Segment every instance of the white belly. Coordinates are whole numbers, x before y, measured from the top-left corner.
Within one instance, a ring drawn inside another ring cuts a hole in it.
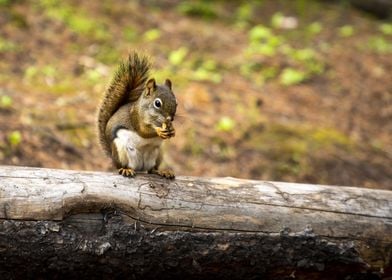
[[[160,146],[162,142],[162,139],[158,137],[150,138],[143,138],[139,136],[136,132],[124,129],[117,130],[117,136],[114,141],[117,148],[118,153],[120,162],[128,162],[127,166],[137,171],[147,171],[153,169],[156,163],[159,153]]]

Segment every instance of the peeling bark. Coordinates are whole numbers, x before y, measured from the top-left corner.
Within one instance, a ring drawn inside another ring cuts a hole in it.
[[[138,175],[135,180],[104,172],[86,172],[6,166],[0,168],[0,279],[15,279],[35,277],[49,278],[83,278],[170,279],[175,277],[189,279],[211,278],[230,279],[379,279],[392,277],[392,191],[355,188],[243,180],[231,178],[210,178],[180,177],[173,181],[150,175]]]

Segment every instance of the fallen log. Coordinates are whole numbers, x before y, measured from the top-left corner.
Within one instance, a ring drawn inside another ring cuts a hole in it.
[[[92,279],[96,278],[155,279],[212,279],[380,279],[392,277],[392,191],[358,188],[245,180],[230,178],[179,177],[174,180],[166,180],[152,175],[140,174],[131,179],[114,174],[101,172],[87,172],[8,166],[0,166],[0,279],[53,278],[63,278]]]

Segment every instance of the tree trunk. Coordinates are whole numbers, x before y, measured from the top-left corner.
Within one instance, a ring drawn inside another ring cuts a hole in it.
[[[230,178],[179,177],[174,180],[167,180],[151,175],[140,174],[131,179],[110,173],[73,171],[3,166],[0,170],[0,279],[53,278],[65,278],[90,279],[94,278],[157,279],[212,279],[380,279],[392,276],[392,191],[357,188],[244,180]]]

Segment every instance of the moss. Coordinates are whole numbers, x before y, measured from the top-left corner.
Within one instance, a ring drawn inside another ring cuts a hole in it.
[[[75,33],[79,35],[88,36],[94,39],[103,41],[109,39],[110,35],[105,26],[105,25],[93,18],[94,17],[89,16],[87,12],[79,8],[78,9],[62,1],[52,0],[41,0],[39,3],[39,8],[43,8],[46,15],[51,18],[60,21]]]
[[[183,149],[184,152],[192,155],[193,156],[197,156],[202,154],[204,149],[200,141],[197,141],[197,133],[194,128],[190,128],[185,134],[186,141],[184,146]]]
[[[350,149],[354,146],[354,142],[347,136],[340,132],[336,130],[328,128],[319,128],[321,129],[316,129],[312,131],[309,133],[312,141],[319,147],[332,146],[330,145],[338,146],[342,147],[346,149]]]
[[[20,50],[20,47],[18,45],[11,41],[4,38],[0,37],[0,53],[12,52],[16,52]]]
[[[218,15],[213,1],[191,1],[187,0],[189,1],[183,1],[178,5],[177,10],[181,13],[190,16],[199,17],[204,19],[208,19],[208,20],[217,18]]]
[[[155,28],[148,30],[143,34],[143,39],[147,42],[151,42],[156,40],[160,38],[162,34],[162,33],[159,29]]]
[[[266,125],[263,130],[257,130],[250,127],[251,132],[246,144],[247,148],[251,149],[260,153],[273,164],[266,167],[270,170],[273,178],[283,178],[283,176],[292,175],[297,176],[303,174],[310,174],[313,167],[311,163],[314,158],[321,153],[325,153],[332,154],[350,152],[356,147],[355,142],[347,136],[340,132],[331,128],[320,128],[303,125],[274,123]]]

